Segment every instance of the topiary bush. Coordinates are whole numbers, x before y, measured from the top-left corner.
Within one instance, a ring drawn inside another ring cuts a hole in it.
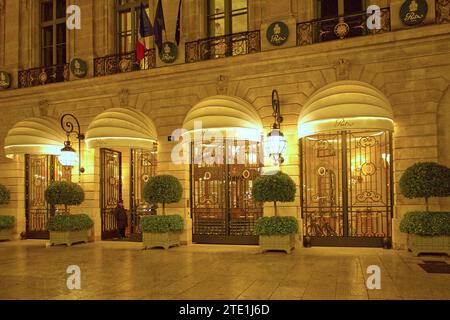
[[[141,219],[141,228],[143,232],[150,233],[158,233],[177,232],[181,232],[184,228],[184,221],[182,217],[178,215],[170,215],[166,216],[164,215],[162,216],[146,216]]]
[[[257,220],[255,227],[255,231],[256,235],[264,236],[283,235],[289,235],[298,233],[299,229],[298,221],[293,217],[280,217],[277,216],[273,217],[264,217]]]
[[[421,162],[413,165],[405,171],[400,180],[400,188],[401,192],[405,197],[410,199],[417,198],[425,198],[426,204],[426,209],[428,212],[429,206],[428,201],[430,197],[443,197],[450,196],[450,168],[433,162]]]
[[[4,185],[0,184],[0,205],[8,204],[10,199],[10,193],[9,191]]]
[[[47,228],[49,231],[56,232],[66,232],[83,231],[88,230],[92,228],[94,224],[92,220],[88,215],[84,214],[77,214],[75,215],[61,215],[51,216],[48,221]]]
[[[450,235],[450,212],[413,212],[405,214],[400,224],[400,231],[406,233],[410,234],[414,234],[424,236],[441,236]]]
[[[0,230],[6,230],[14,228],[15,224],[15,218],[12,216],[0,216]]]
[[[66,215],[68,212],[68,206],[76,205],[80,205],[84,201],[85,197],[84,191],[78,184],[64,181],[54,182],[45,190],[45,198],[48,203],[52,205],[64,205]]]
[[[165,204],[178,202],[182,199],[183,188],[180,182],[176,177],[169,175],[160,175],[150,178],[149,180],[144,186],[144,198],[147,202],[152,204],[161,203],[163,208],[163,215],[165,215]]]
[[[261,202],[274,202],[275,216],[278,216],[277,202],[291,202],[295,201],[296,187],[295,183],[289,175],[279,172],[273,175],[266,175],[258,177],[255,181],[253,187],[253,196],[256,201]]]

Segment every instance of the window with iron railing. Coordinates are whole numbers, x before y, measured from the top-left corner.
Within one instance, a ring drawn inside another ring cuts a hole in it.
[[[207,14],[208,37],[215,37],[233,34],[234,33],[240,33],[248,31],[248,5],[247,0],[207,0],[207,4],[208,16]]]
[[[54,65],[62,65],[66,63],[66,0],[40,0],[40,32],[41,36],[40,47],[41,66],[48,67]]]

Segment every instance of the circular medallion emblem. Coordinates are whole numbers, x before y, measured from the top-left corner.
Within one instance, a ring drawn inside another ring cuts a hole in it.
[[[424,0],[407,0],[402,4],[400,11],[400,18],[405,25],[412,26],[417,25],[423,22],[426,18],[428,11],[428,3]]]
[[[40,82],[42,83],[46,83],[48,79],[47,73],[44,71],[42,71],[39,75],[38,77]]]
[[[248,179],[250,176],[251,175],[249,170],[245,170],[243,173],[243,178]]]
[[[273,23],[268,27],[267,32],[267,39],[272,45],[276,46],[280,46],[284,44],[288,40],[289,34],[289,30],[288,26],[284,23],[279,21]]]
[[[77,58],[76,58],[72,60],[70,64],[70,69],[73,75],[79,78],[83,78],[86,77],[88,68],[87,64],[84,60]]]
[[[178,53],[178,49],[176,45],[174,43],[170,42],[165,42],[162,49],[160,53],[160,58],[164,63],[168,63],[169,64],[175,62],[177,58]]]
[[[126,72],[128,69],[130,64],[129,60],[126,59],[122,59],[119,63],[119,68],[121,72]]]
[[[10,87],[11,83],[11,77],[9,73],[2,71],[0,71],[0,89],[7,89]]]

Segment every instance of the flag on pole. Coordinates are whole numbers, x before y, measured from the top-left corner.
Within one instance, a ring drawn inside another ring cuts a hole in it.
[[[154,26],[154,30],[155,42],[157,45],[160,52],[161,52],[162,48],[163,40],[162,32],[166,30],[165,27],[164,15],[163,11],[162,2],[161,0],[158,0],[158,3],[155,17]]]
[[[145,58],[146,45],[145,44],[145,38],[154,34],[154,31],[149,18],[146,11],[145,7],[143,3],[141,3],[139,23],[139,28],[138,37],[136,45],[136,58],[139,62]]]
[[[180,0],[179,3],[178,14],[176,27],[175,40],[178,47],[180,43],[181,33],[181,8],[182,0]]]

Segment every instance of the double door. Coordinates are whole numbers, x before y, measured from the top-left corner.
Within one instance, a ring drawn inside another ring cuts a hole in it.
[[[392,199],[392,164],[391,133],[384,131],[371,131],[357,132],[344,131],[325,133],[303,138],[301,142],[302,190],[302,210],[304,237],[305,245],[344,246],[359,246],[376,247],[389,246],[391,237]]]
[[[263,215],[263,205],[254,201],[252,194],[253,182],[260,174],[261,166],[259,160],[259,145],[247,142],[241,146],[233,145],[224,148],[231,148],[233,156],[229,157],[223,152],[223,160],[210,164],[194,159],[191,168],[191,212],[193,220],[193,242],[200,243],[223,244],[258,244],[258,239],[254,234],[255,221]],[[192,154],[208,154],[205,145],[198,150],[193,150]]]

